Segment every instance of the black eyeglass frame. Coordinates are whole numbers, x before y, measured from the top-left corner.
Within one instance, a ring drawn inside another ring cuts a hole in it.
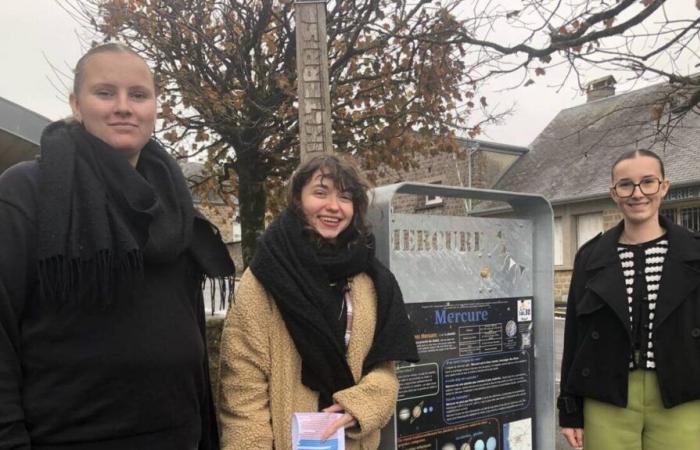
[[[659,192],[661,186],[665,180],[663,180],[657,177],[646,177],[638,183],[633,183],[630,181],[620,181],[614,184],[611,188],[619,198],[628,198],[633,196],[636,189],[638,188],[641,193],[646,196],[650,196],[655,194]],[[655,192],[646,192],[642,187],[642,183],[646,181],[653,179],[657,181],[657,186]],[[618,191],[618,185],[622,182],[628,182],[632,185],[632,189],[628,195],[621,195]]]

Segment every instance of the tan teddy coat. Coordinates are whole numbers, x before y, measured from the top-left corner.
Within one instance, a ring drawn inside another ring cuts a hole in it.
[[[274,301],[248,269],[244,274],[237,292],[236,300],[225,321],[221,342],[221,377],[219,402],[222,450],[262,449],[291,450],[291,417],[294,412],[317,412],[318,394],[301,384],[301,360]],[[382,363],[362,377],[362,366],[373,340],[376,318],[376,297],[373,284],[368,274],[358,274],[350,282],[353,311],[353,328],[347,352],[347,360],[356,382],[355,386],[335,393],[333,399],[358,420],[359,427],[346,430],[346,449],[351,450],[374,450],[378,447],[380,430],[389,420],[394,411],[398,390],[398,385],[393,362]]]

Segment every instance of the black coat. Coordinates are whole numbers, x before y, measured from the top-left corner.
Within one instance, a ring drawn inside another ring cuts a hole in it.
[[[577,254],[568,298],[561,377],[561,392],[558,402],[560,427],[583,427],[583,397],[589,398],[626,408],[630,356],[633,351],[633,339],[630,328],[624,280],[616,247],[624,226],[622,222],[614,228],[586,243]],[[657,372],[663,404],[667,408],[700,398],[700,236],[661,217],[661,225],[666,229],[669,248],[664,263],[657,302],[653,339]]]

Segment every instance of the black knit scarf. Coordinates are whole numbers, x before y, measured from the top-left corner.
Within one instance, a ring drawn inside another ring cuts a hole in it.
[[[59,121],[51,124],[44,130],[41,140],[39,203],[38,208],[38,267],[41,299],[51,299],[59,303],[90,303],[106,306],[127,290],[131,292],[142,275],[144,263],[160,264],[173,261],[191,245],[196,213],[184,176],[174,159],[154,140],[150,140],[142,150],[135,171],[124,153],[114,149],[86,131],[82,124]],[[229,272],[232,266],[226,268],[216,267],[211,270],[217,277]]]
[[[331,281],[365,272],[372,278],[377,296],[377,322],[372,346],[363,364],[363,373],[367,373],[380,362],[402,360],[416,362],[418,358],[412,327],[406,314],[401,292],[394,276],[374,257],[373,237],[353,239],[349,245],[337,247],[335,252],[320,251],[296,213],[289,209],[270,225],[259,241],[256,253],[250,266],[253,273],[274,299],[302,361],[302,383],[319,394],[319,410],[330,405],[334,393],[355,384],[347,362],[345,348],[335,337],[333,326],[338,320],[334,303],[339,299],[330,286]]]

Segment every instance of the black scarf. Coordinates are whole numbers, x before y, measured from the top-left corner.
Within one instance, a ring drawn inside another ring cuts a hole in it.
[[[345,348],[335,337],[333,326],[338,321],[334,304],[338,299],[330,285],[332,281],[365,272],[372,278],[377,296],[377,316],[373,344],[363,364],[363,373],[367,373],[380,362],[404,360],[414,362],[419,361],[411,324],[406,314],[400,289],[393,274],[374,257],[373,237],[352,239],[350,244],[337,247],[335,252],[320,251],[296,213],[289,209],[272,223],[259,241],[256,253],[250,267],[256,277],[273,297],[302,361],[302,383],[319,394],[319,410],[332,404],[332,395],[355,384],[351,371],[347,363]]]
[[[39,203],[38,208],[38,267],[41,298],[55,300],[60,304],[71,302],[107,305],[120,296],[121,292],[131,291],[143,274],[143,263],[159,264],[171,262],[191,246],[196,217],[200,217],[194,208],[184,176],[174,159],[154,140],[150,140],[141,151],[136,169],[132,167],[124,153],[114,149],[86,131],[82,124],[59,121],[51,124],[44,130],[41,140]],[[195,257],[205,273],[219,277],[232,274],[232,263],[220,258],[208,268]],[[214,249],[211,239],[202,239],[211,244],[205,248],[192,248],[193,252],[201,251],[221,255],[221,251]]]

